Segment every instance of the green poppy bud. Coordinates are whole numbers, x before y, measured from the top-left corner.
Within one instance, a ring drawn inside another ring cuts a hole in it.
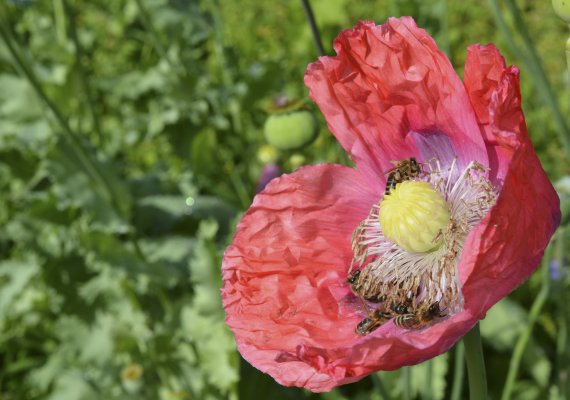
[[[265,144],[260,147],[257,152],[257,158],[260,163],[263,164],[275,163],[279,156],[278,151],[275,147],[271,146],[272,145]]]
[[[310,111],[302,110],[292,112],[275,114],[269,116],[265,123],[264,130],[265,137],[269,144],[280,150],[289,150],[301,148],[314,140],[317,136],[318,130],[316,119]]]
[[[558,16],[570,24],[570,0],[552,0],[553,7]]]

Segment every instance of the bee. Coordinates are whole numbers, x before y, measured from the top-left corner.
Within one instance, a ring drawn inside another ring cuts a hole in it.
[[[438,301],[437,301],[426,308],[421,308],[415,313],[410,313],[397,315],[393,320],[394,324],[399,327],[406,329],[420,329],[425,327],[435,320],[435,319],[445,317],[446,315],[441,309]]]
[[[352,275],[348,276],[347,281],[351,286],[353,289],[354,290],[361,273],[361,270],[356,270]]]
[[[407,314],[411,314],[413,312],[410,306],[411,306],[411,302],[407,301],[403,303],[397,303],[393,302],[390,306],[390,309],[395,313],[401,315]]]
[[[372,291],[365,292],[367,291],[363,287],[365,283],[360,281],[360,278],[362,270],[356,270],[353,274],[348,276],[347,281],[350,285],[352,292],[360,298],[362,302],[366,301],[374,303],[380,303],[385,302],[387,298],[386,294],[379,293]]]
[[[395,166],[384,174],[388,175],[386,187],[385,191],[385,195],[390,194],[390,191],[395,188],[397,184],[413,178],[419,175],[422,171],[421,164],[418,163],[414,157],[403,160],[394,162]]]
[[[386,312],[379,309],[376,309],[371,312],[369,316],[360,321],[355,330],[355,333],[360,336],[366,335],[378,328],[390,319],[393,318],[391,314]]]

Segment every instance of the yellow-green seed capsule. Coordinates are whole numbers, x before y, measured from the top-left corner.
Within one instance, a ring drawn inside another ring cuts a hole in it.
[[[570,24],[570,0],[552,0],[552,3],[554,10],[558,15],[561,18]]]
[[[298,149],[311,143],[316,137],[318,133],[318,127],[316,119],[310,111],[304,110],[300,110],[292,112],[275,114],[270,115],[267,119],[264,126],[264,134],[268,143],[280,150],[291,150]]]
[[[440,193],[436,191],[432,185],[426,182],[406,181],[400,183],[385,196],[380,205],[380,222],[384,236],[408,252],[417,253],[427,252],[435,250],[442,244],[444,231],[449,223],[450,217],[449,206]]]
[[[279,153],[277,149],[271,145],[265,144],[260,147],[257,152],[257,158],[260,163],[263,164],[275,163],[279,155]]]

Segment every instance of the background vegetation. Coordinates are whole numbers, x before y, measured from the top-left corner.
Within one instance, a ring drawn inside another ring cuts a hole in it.
[[[241,212],[249,206],[264,165],[274,162],[286,173],[301,165],[324,162],[349,163],[309,100],[302,80],[305,68],[317,55],[300,1],[142,0],[7,0],[0,3],[0,335],[0,399],[367,399],[460,399],[466,397],[462,346],[419,366],[377,375],[322,395],[279,386],[241,360],[225,322],[219,294],[221,256]],[[376,1],[312,0],[326,52],[331,54],[333,37],[362,18],[382,22],[390,15],[411,15],[433,35],[461,74],[468,44],[496,42],[509,62],[521,66],[524,107],[533,143],[563,202],[566,226],[570,201],[570,82],[562,49],[569,30],[553,13],[550,2],[522,1],[380,0]],[[491,398],[570,399],[569,296],[568,259],[564,226],[557,232],[539,273],[490,311],[482,326]],[[273,103],[283,98],[305,101],[318,118],[320,131],[316,141],[299,150],[281,151],[267,144],[262,129]]]

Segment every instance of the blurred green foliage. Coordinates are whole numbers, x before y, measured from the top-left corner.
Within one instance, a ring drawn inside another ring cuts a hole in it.
[[[380,392],[395,398],[443,399],[452,396],[455,381],[460,399],[468,395],[462,384],[463,364],[460,348],[419,366],[374,375],[360,382],[320,395],[280,386],[239,359],[232,336],[224,324],[219,292],[221,255],[240,213],[250,205],[263,164],[274,159],[286,173],[303,163],[349,163],[316,111],[321,131],[315,143],[295,151],[269,149],[262,133],[267,114],[278,98],[307,101],[302,78],[306,65],[317,57],[301,5],[297,1],[145,0],[10,0],[0,4],[0,245],[0,399],[328,399],[381,399]],[[433,35],[460,72],[470,43],[494,41],[503,50],[508,62],[521,65],[523,98],[529,130],[543,164],[555,181],[570,173],[569,155],[560,139],[564,136],[552,115],[554,106],[567,121],[570,114],[569,78],[565,68],[563,45],[567,27],[556,18],[548,2],[518,1],[526,26],[522,26],[506,3],[433,0],[388,0],[353,2],[346,0],[313,0],[313,8],[328,52],[335,36],[361,18],[381,22],[390,15],[411,15]],[[535,328],[523,351],[513,396],[518,399],[563,399],[570,394],[567,295],[569,280],[564,230],[559,231],[545,267],[557,273],[537,275],[491,311],[482,325],[491,395],[499,398],[517,341],[531,322]],[[535,50],[553,89],[547,93],[530,52]],[[544,303],[529,313],[535,297],[548,284],[549,291]],[[524,28],[534,42],[534,50],[524,40]],[[508,30],[496,29],[501,20]]]

